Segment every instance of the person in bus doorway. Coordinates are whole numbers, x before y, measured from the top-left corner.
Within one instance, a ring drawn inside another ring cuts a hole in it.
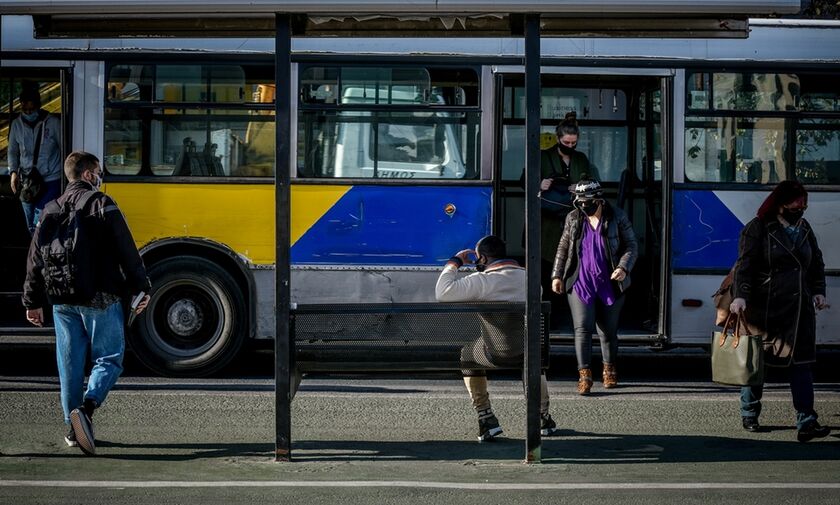
[[[541,151],[540,173],[541,235],[541,282],[545,296],[552,304],[552,327],[556,328],[560,324],[564,310],[560,310],[561,297],[553,293],[551,287],[551,270],[555,255],[557,245],[563,232],[565,218],[573,207],[570,186],[583,179],[599,180],[596,168],[592,165],[585,154],[577,150],[580,131],[575,111],[566,114],[565,119],[556,126],[556,144]],[[524,170],[520,181],[523,188],[525,183]]]
[[[800,443],[827,436],[831,431],[818,423],[814,403],[813,377],[811,368],[816,359],[816,311],[828,308],[823,258],[814,233],[808,221],[803,218],[808,202],[807,192],[798,181],[784,181],[778,184],[758,209],[756,217],[746,224],[740,235],[738,254],[732,287],[734,299],[729,307],[732,313],[743,314],[748,324],[766,331],[764,342],[766,365],[787,367],[796,417],[797,437]],[[740,402],[743,428],[752,432],[761,431],[759,419],[763,386],[746,386],[741,389]]]
[[[609,204],[604,198],[600,183],[594,180],[582,180],[574,186],[574,210],[568,214],[563,232],[556,250],[556,255],[551,274],[553,292],[560,294],[566,294],[573,318],[575,347],[579,371],[578,394],[589,395],[592,385],[591,359],[592,351],[592,334],[596,329],[599,337],[603,364],[602,376],[605,389],[617,386],[616,362],[618,350],[617,328],[621,309],[624,303],[626,289],[630,286],[630,274],[638,254],[638,246],[632,225],[624,211]]]
[[[122,298],[131,295],[138,301],[135,312],[141,313],[148,303],[151,286],[143,263],[122,213],[112,199],[99,191],[102,180],[99,160],[92,154],[76,150],[67,157],[64,167],[69,183],[63,195],[46,207],[31,242],[22,299],[28,321],[38,327],[44,324],[44,308],[51,304],[55,326],[57,362],[61,389],[60,397],[65,423],[72,425],[64,441],[70,446],[78,446],[87,456],[96,454],[92,420],[94,410],[102,404],[121,373],[125,344],[125,322]],[[54,252],[57,246],[65,248],[66,254],[44,254],[44,250]],[[78,212],[76,220],[63,217],[71,208]],[[75,230],[64,229],[58,222],[74,222]],[[86,389],[84,385],[86,365],[92,365]],[[67,257],[66,268],[54,268]],[[76,236],[72,245],[62,237]]]
[[[11,123],[8,140],[8,158],[11,175],[10,180],[12,191],[20,196],[28,230],[33,234],[40,214],[47,202],[55,199],[61,194],[61,121],[41,108],[41,98],[37,86],[31,83],[25,83],[19,97],[21,114]],[[36,178],[40,179],[40,191],[34,195],[27,192],[20,192],[22,178],[30,175],[33,171],[37,172]]]
[[[490,234],[481,239],[474,250],[469,249],[461,250],[448,260],[439,277],[435,289],[436,299],[441,302],[481,302],[486,301],[509,302],[525,302],[527,297],[527,271],[514,260],[507,257],[506,244],[501,238]],[[467,345],[462,351],[462,363],[478,363],[485,366],[521,367],[524,349],[524,327],[521,321],[509,323],[513,324],[504,342],[494,342],[482,337],[472,345]],[[489,441],[502,434],[503,430],[492,408],[488,391],[488,381],[484,370],[463,369],[465,385],[478,416],[479,433],[478,442]],[[540,400],[541,434],[545,436],[556,436],[559,432],[549,412],[549,395],[546,377],[543,373],[540,379]],[[477,272],[462,277],[458,276],[458,269],[465,264],[475,263]],[[503,321],[493,321],[496,326],[505,325]]]

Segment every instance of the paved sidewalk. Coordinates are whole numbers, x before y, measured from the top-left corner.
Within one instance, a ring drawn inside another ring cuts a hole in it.
[[[740,429],[736,389],[701,383],[626,383],[607,394],[596,385],[593,397],[577,397],[570,381],[551,382],[552,414],[562,429],[561,436],[544,440],[542,465],[524,465],[524,403],[518,381],[504,380],[491,382],[491,398],[507,437],[495,443],[476,443],[477,423],[460,380],[381,381],[377,380],[306,380],[293,406],[293,463],[273,463],[273,394],[271,380],[221,381],[123,380],[95,418],[98,458],[89,458],[64,445],[54,378],[0,379],[0,504],[72,502],[82,485],[87,495],[109,503],[247,503],[270,496],[347,503],[350,496],[360,503],[400,503],[426,497],[426,503],[476,503],[489,492],[514,504],[522,497],[573,497],[586,490],[585,504],[606,496],[629,501],[680,496],[690,502],[738,495],[738,503],[782,503],[785,496],[813,503],[836,503],[840,481],[840,384],[818,385],[817,404],[823,422],[836,430],[827,440],[805,444],[796,443],[788,386],[781,384],[768,387],[762,421],[771,431],[752,435]],[[120,488],[125,501],[104,490]]]

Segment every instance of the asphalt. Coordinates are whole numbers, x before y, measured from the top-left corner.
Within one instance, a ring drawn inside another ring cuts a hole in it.
[[[521,383],[507,376],[491,381],[491,400],[506,433],[499,442],[476,443],[477,422],[458,378],[307,377],[293,405],[292,463],[274,462],[273,381],[267,378],[184,380],[124,377],[94,418],[97,440],[97,458],[65,446],[55,376],[0,376],[0,504],[56,503],[246,503],[315,500],[320,503],[674,503],[836,503],[840,485],[840,383],[818,383],[816,395],[820,420],[836,430],[828,438],[803,444],[797,442],[789,389],[782,381],[768,384],[761,421],[769,431],[751,434],[741,430],[736,389],[706,382],[624,380],[618,389],[605,391],[597,384],[589,398],[576,395],[572,379],[551,380],[552,414],[562,429],[559,437],[542,440],[542,464],[524,464],[524,406]]]

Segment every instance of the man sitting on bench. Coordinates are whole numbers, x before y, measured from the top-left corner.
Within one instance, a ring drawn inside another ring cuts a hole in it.
[[[527,273],[515,260],[507,258],[505,242],[497,236],[489,235],[479,241],[474,251],[469,249],[462,250],[448,260],[436,283],[436,299],[441,302],[525,302],[527,295]],[[493,412],[489,398],[487,377],[485,370],[468,368],[470,364],[486,367],[498,366],[520,368],[523,360],[524,344],[524,325],[522,320],[499,314],[498,318],[488,315],[482,315],[482,336],[462,349],[461,361],[464,366],[464,381],[474,407],[478,414],[479,431],[478,442],[489,441],[504,432]],[[549,413],[549,399],[546,377],[542,373],[540,381],[540,393],[541,435],[546,436],[556,435],[558,431]],[[477,273],[458,278],[457,271],[462,265],[475,262]],[[493,334],[504,335],[504,338],[490,338]]]

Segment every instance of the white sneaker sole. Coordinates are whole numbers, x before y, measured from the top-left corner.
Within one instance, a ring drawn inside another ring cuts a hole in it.
[[[499,435],[503,434],[503,429],[500,427],[496,428],[489,429],[485,434],[478,437],[478,441],[481,442],[490,441]]]

